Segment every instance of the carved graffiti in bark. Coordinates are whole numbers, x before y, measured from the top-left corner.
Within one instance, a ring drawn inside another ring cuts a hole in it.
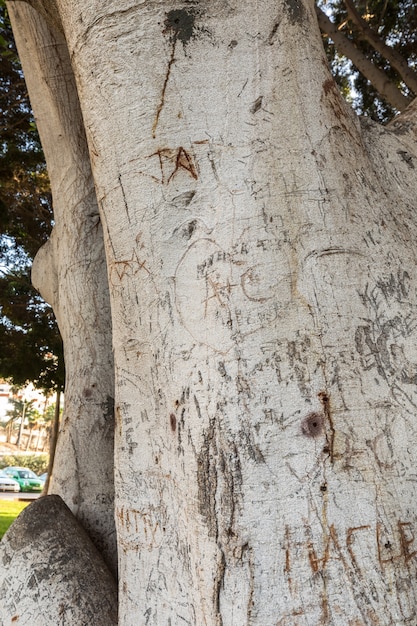
[[[291,274],[286,257],[275,240],[269,239],[259,239],[248,244],[236,243],[229,251],[223,249],[214,238],[200,238],[192,243],[182,257],[175,272],[176,303],[180,317],[187,329],[197,340],[201,341],[200,328],[205,326],[207,318],[211,317],[214,321],[217,331],[211,339],[210,346],[221,353],[227,353],[239,338],[252,334],[272,323],[281,315],[291,296]],[[190,318],[189,299],[186,295],[191,279],[193,283],[194,300],[191,323],[185,320]],[[272,256],[275,263],[277,255],[281,265],[277,265],[277,271],[271,275],[268,269]],[[274,295],[279,283],[283,299],[278,303]],[[244,309],[241,302],[245,302]]]
[[[342,562],[345,568],[353,567],[357,575],[366,577],[366,559],[370,558],[365,547],[371,548],[376,552],[378,561],[382,570],[386,570],[388,564],[394,565],[398,560],[406,564],[413,560],[417,564],[417,548],[415,532],[416,522],[397,520],[391,528],[379,521],[376,525],[364,524],[348,527],[345,531],[337,530],[333,524],[329,524],[329,532],[326,536],[324,542],[313,539],[311,526],[305,524],[304,537],[298,540],[294,539],[292,529],[287,525],[285,529],[285,540],[283,544],[285,551],[285,561],[284,570],[289,580],[300,549],[305,551],[305,557],[309,562],[312,573],[323,572],[329,565],[331,558]],[[322,552],[320,556],[319,544],[322,544]]]
[[[143,270],[150,275],[150,272],[146,266],[146,260],[139,259],[138,253],[134,250],[132,253],[130,258],[118,261],[113,261],[110,267],[110,283],[114,286],[119,284],[125,277],[134,275]]]
[[[160,149],[147,158],[157,157],[158,158],[161,175],[159,182],[162,184],[169,184],[175,175],[180,171],[185,172],[195,180],[198,180],[198,174],[196,161],[190,150],[187,150],[182,146],[172,149],[168,148]]]

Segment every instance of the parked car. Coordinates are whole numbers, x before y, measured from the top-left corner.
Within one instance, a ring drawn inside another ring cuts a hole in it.
[[[42,475],[38,476],[39,480],[41,480],[43,484],[45,484],[48,474],[47,472],[43,473]]]
[[[0,471],[0,491],[4,491],[19,492],[20,490],[20,486],[18,482],[12,478],[10,478],[7,474],[2,471]]]
[[[37,491],[42,491],[43,487],[43,483],[34,472],[27,468],[21,467],[8,467],[3,470],[6,475],[11,478],[17,481],[20,487],[20,491],[24,492]]]

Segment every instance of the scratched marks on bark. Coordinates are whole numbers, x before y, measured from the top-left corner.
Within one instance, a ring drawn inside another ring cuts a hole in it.
[[[312,600],[303,597],[305,585],[301,584],[297,575],[300,563],[304,561],[310,570],[309,583],[317,590],[316,605],[320,612],[319,626],[335,623],[328,599],[331,593],[333,609],[338,602],[347,601],[350,595],[356,607],[358,624],[391,624],[392,616],[385,616],[381,622],[380,602],[383,604],[375,583],[381,574],[383,581],[383,592],[391,598],[392,614],[400,615],[401,624],[413,624],[415,600],[412,586],[404,583],[404,577],[400,574],[404,567],[409,578],[417,573],[417,551],[416,538],[417,520],[410,521],[399,518],[390,521],[386,520],[365,524],[362,519],[356,524],[343,528],[332,523],[328,524],[328,533],[323,537],[321,528],[315,529],[306,522],[302,528],[294,528],[289,525],[285,525],[282,544],[286,585],[294,603],[293,615],[312,614],[309,610]],[[341,589],[337,587],[337,581],[344,579],[348,583]],[[282,623],[287,624],[286,620],[282,618]]]
[[[195,157],[192,153],[191,149],[188,150],[181,146],[174,149],[167,148],[159,149],[147,158],[157,157],[160,169],[160,178],[155,177],[156,182],[159,182],[164,185],[168,185],[178,172],[182,172],[191,176],[194,180],[198,180],[198,171]]]
[[[172,67],[175,61],[175,55],[177,43],[179,40],[185,48],[194,33],[195,19],[195,12],[184,9],[177,9],[167,12],[164,24],[165,27],[162,32],[165,36],[169,36],[171,48],[170,55],[168,62],[161,93],[160,101],[157,108],[152,129],[152,135],[154,139],[162,110],[165,104],[166,89],[170,78]]]
[[[119,539],[121,548],[125,550],[132,549],[136,551],[151,551],[159,548],[165,539],[165,529],[163,521],[166,517],[166,512],[162,502],[159,507],[149,507],[145,510],[141,510],[125,506],[116,509],[116,515],[119,521],[121,536]]]
[[[417,382],[417,363],[413,354],[414,347],[417,343],[417,316],[415,310],[417,295],[417,286],[407,271],[399,268],[396,274],[392,273],[377,281],[373,286],[368,284],[360,296],[369,313],[369,319],[363,324],[357,327],[355,335],[355,343],[356,349],[361,359],[361,364],[364,370],[372,370],[388,384],[395,397],[395,389],[402,389],[410,405],[415,408],[417,404],[417,398],[415,392],[415,386]]]
[[[225,250],[212,238],[201,238],[191,243],[178,264],[175,274],[175,297],[177,309],[182,323],[191,335],[200,343],[205,343],[221,354],[225,354],[237,343],[249,335],[273,323],[283,314],[291,298],[291,274],[287,259],[276,241],[269,239],[258,239],[252,242],[235,244],[230,250]],[[209,325],[215,328],[215,332],[210,332],[210,337],[206,342],[204,329]],[[190,288],[194,296],[191,310],[189,296]],[[276,268],[274,272],[269,271],[272,264]]]
[[[192,181],[198,180],[199,176],[199,169],[196,157],[194,151],[194,146],[192,145],[186,147],[182,146],[160,148],[140,159],[141,164],[139,169],[135,174],[143,176],[160,185],[167,186],[182,175],[181,182],[183,183],[188,179]],[[192,194],[196,193],[191,191],[184,193]]]
[[[122,260],[113,261],[110,265],[110,284],[113,286],[119,285],[125,277],[132,277],[142,270],[148,274],[151,274],[146,266],[146,260],[140,258],[137,251],[133,250],[130,257]]]

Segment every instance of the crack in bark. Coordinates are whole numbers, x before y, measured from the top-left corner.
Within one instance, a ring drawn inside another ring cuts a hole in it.
[[[225,574],[228,567],[228,561],[236,565],[237,560],[243,563],[243,553],[249,549],[247,544],[239,545],[238,533],[235,527],[236,523],[236,516],[242,489],[242,477],[237,445],[232,441],[224,440],[213,419],[208,429],[203,434],[203,444],[197,457],[197,474],[199,510],[208,528],[208,534],[215,542],[217,549],[217,559],[213,593],[213,607],[215,614],[217,626],[223,626],[223,619],[221,615],[220,602],[221,594],[224,589]],[[253,592],[249,591],[250,599]]]
[[[226,560],[225,553],[219,545],[220,551],[220,560],[218,564],[217,571],[217,575],[215,580],[214,595],[214,599],[216,622],[216,626],[223,626],[223,619],[221,615],[220,600],[221,592],[224,587],[224,581],[226,569]]]
[[[130,222],[131,224],[129,213],[126,195],[124,189],[121,179],[121,174],[119,174],[118,179],[119,183],[122,193],[123,200],[127,217],[130,225]]]
[[[280,25],[280,20],[277,20],[274,24],[273,28],[272,29],[268,38],[268,43],[271,45],[273,45],[275,38],[277,32]]]
[[[206,523],[209,537],[218,538],[218,527],[216,511],[217,473],[216,463],[212,458],[217,456],[217,447],[214,434],[214,423],[211,423],[209,429],[204,435],[204,441],[197,458],[197,471],[199,511]]]
[[[159,121],[160,115],[164,106],[165,102],[165,96],[166,90],[170,76],[171,72],[171,68],[175,60],[175,52],[177,39],[175,36],[172,43],[171,55],[168,64],[167,70],[164,81],[159,105],[158,105],[152,129],[152,137],[155,138],[156,136],[156,131]]]
[[[171,54],[166,73],[162,90],[160,102],[157,109],[152,129],[152,137],[156,138],[156,131],[161,113],[165,103],[165,95],[167,86],[170,76],[172,66],[175,60],[175,53],[177,41],[180,40],[185,48],[194,33],[195,16],[193,12],[182,9],[175,9],[170,11],[166,14],[165,27],[163,35],[170,34],[172,43]]]
[[[331,413],[330,406],[330,400],[329,395],[325,392],[320,392],[318,395],[320,402],[322,403],[324,415],[327,420],[329,427],[330,434],[326,434],[326,439],[328,444],[329,452],[329,457],[332,464],[334,463],[334,451],[335,429],[334,424]]]

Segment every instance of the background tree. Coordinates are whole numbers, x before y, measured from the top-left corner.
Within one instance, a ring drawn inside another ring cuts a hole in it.
[[[42,421],[42,416],[39,410],[35,410],[32,414],[27,416],[27,426],[29,430],[29,435],[26,442],[25,450],[28,451],[32,443],[33,433],[36,427],[37,431],[41,427]]]
[[[63,389],[64,379],[64,365],[61,339],[52,310],[44,301],[30,283],[30,265],[23,268],[8,268],[0,278],[0,302],[2,316],[0,320],[0,372],[1,376],[12,379],[14,384],[22,385],[29,381],[33,382],[39,389],[59,391]]]
[[[11,407],[6,414],[8,418],[6,425],[7,441],[11,443],[11,436],[14,430],[17,430],[16,445],[19,447],[21,443],[21,437],[26,421],[33,422],[38,416],[38,412],[35,408],[33,399],[29,401],[23,398],[15,397],[10,401]],[[14,387],[14,393],[18,392],[18,388]],[[17,422],[20,425],[16,428]]]
[[[0,154],[0,230],[2,236],[0,242],[0,265],[12,266],[24,264],[29,258],[33,258],[42,243],[46,241],[51,231],[52,211],[49,183],[44,158],[32,112],[20,62],[18,58],[4,0],[0,0],[0,111],[1,115],[0,132],[1,145]]]
[[[359,114],[365,114],[378,121],[386,123],[399,111],[403,110],[417,94],[417,6],[413,0],[326,0],[318,2],[317,12],[320,27],[324,35],[326,52],[335,78],[342,92],[351,102]]]

